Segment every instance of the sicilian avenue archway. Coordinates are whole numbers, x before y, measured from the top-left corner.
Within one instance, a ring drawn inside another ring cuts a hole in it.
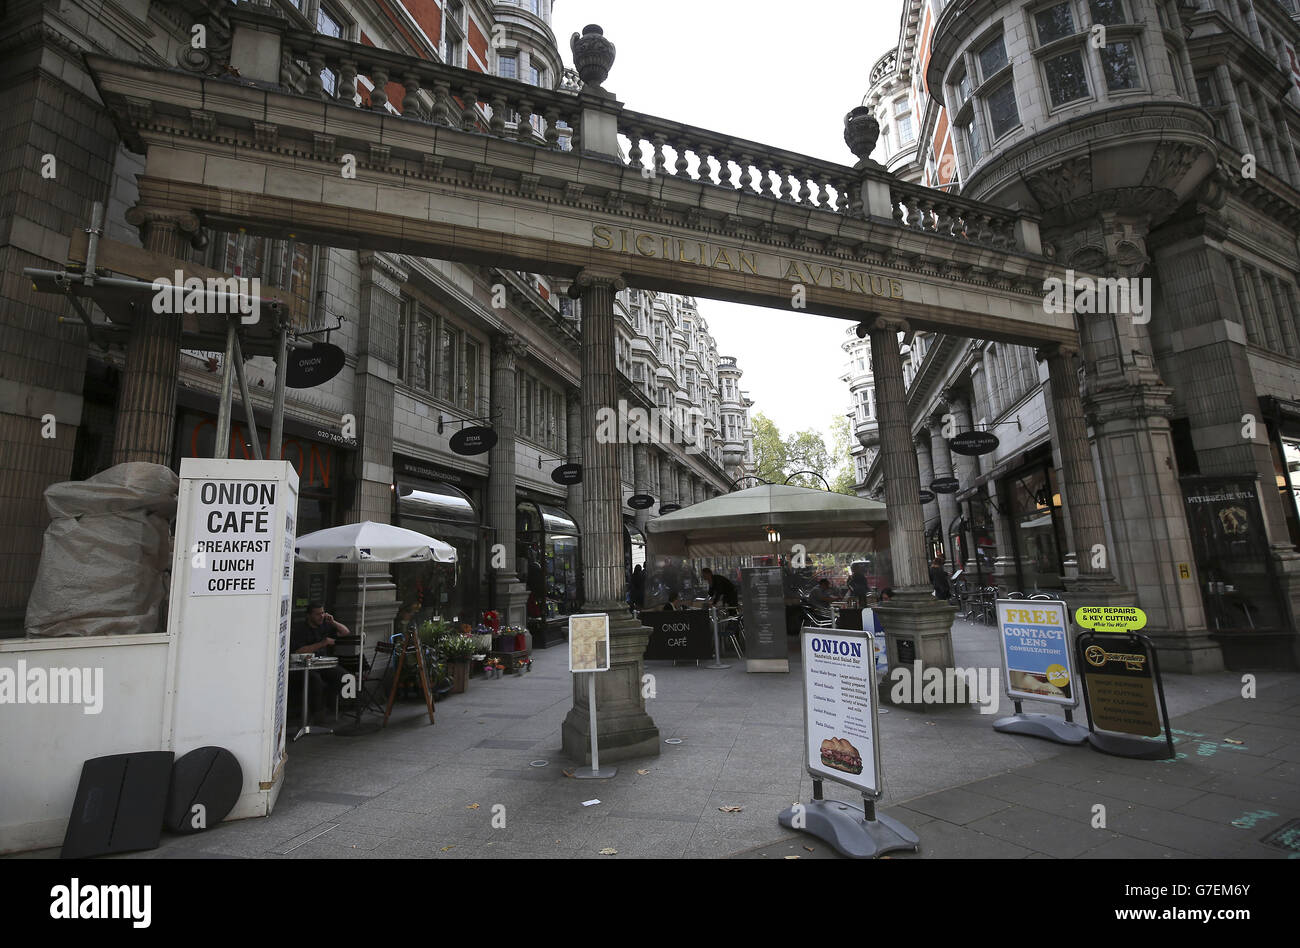
[[[641,658],[648,633],[624,609],[618,445],[597,440],[597,412],[617,401],[613,296],[624,285],[784,309],[795,322],[803,311],[853,320],[871,337],[897,597],[888,607],[890,631],[913,638],[925,665],[951,666],[951,608],[930,598],[916,461],[896,334],[915,329],[1037,345],[1049,368],[1073,550],[1087,552],[1106,538],[1080,394],[1075,314],[1044,312],[1044,281],[1061,273],[1043,254],[1035,218],[898,181],[867,158],[875,144],[874,121],[854,111],[846,122],[846,141],[860,160],[853,166],[835,164],[629,110],[604,88],[614,48],[591,28],[574,44],[582,91],[553,91],[289,28],[283,19],[240,7],[230,14],[235,30],[229,73],[207,76],[148,68],[100,57],[87,59],[101,96],[126,146],[146,157],[134,214],[147,250],[174,256],[181,242],[205,229],[234,230],[368,252],[386,251],[549,274],[568,281],[582,305],[583,562],[588,610],[611,614],[611,673],[599,676],[601,756],[610,760],[658,753],[658,733],[641,697]],[[167,318],[138,312],[132,320],[126,377],[138,379],[120,394],[117,460],[167,461],[172,423],[156,406],[173,404],[179,331]],[[1116,580],[1113,561],[1099,567],[1080,552],[1077,591],[1093,603],[1133,601]],[[585,760],[589,729],[585,695],[578,683],[563,733],[566,752]],[[388,482],[362,485],[378,513],[388,501]],[[322,69],[339,76],[334,95],[321,86]],[[359,105],[358,77],[368,80],[368,104]],[[519,116],[508,135],[505,116]]]

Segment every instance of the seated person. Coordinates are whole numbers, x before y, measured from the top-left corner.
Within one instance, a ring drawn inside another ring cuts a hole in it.
[[[311,601],[308,605],[305,621],[291,631],[289,647],[292,654],[326,654],[339,637],[352,636],[352,632],[325,610],[321,603]],[[320,711],[324,709],[324,700],[327,694],[337,693],[340,689],[346,671],[338,665],[329,668],[314,669],[308,673],[309,707]]]
[[[678,605],[679,595],[676,591],[669,593],[668,601],[663,608],[666,611],[675,611],[681,607]]]
[[[708,596],[714,606],[722,604],[733,608],[738,606],[738,595],[734,584],[722,576],[715,575],[711,569],[706,567],[701,572],[701,576],[708,585]]]
[[[824,611],[829,611],[831,604],[835,599],[829,579],[823,578],[819,582],[809,595],[810,601],[815,608]]]

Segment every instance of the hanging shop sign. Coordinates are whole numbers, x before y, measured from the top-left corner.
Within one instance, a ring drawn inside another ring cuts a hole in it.
[[[1065,603],[1036,600],[998,600],[995,604],[1004,661],[1006,694],[1014,699],[1040,700],[1073,707],[1078,703],[1071,663],[1067,608]]]
[[[452,435],[449,442],[449,446],[454,453],[465,456],[471,456],[486,453],[496,445],[498,438],[497,433],[492,428],[477,426],[464,428]]]
[[[628,506],[634,510],[639,510],[648,509],[654,505],[655,501],[652,495],[645,494],[637,494],[631,496],[627,502]]]
[[[959,483],[958,478],[951,476],[937,478],[931,482],[930,489],[936,493],[949,494],[955,493],[959,487]]]
[[[581,464],[575,463],[568,463],[556,467],[551,473],[551,478],[554,483],[561,485],[572,485],[581,483],[583,473]]]
[[[681,505],[670,503],[668,504],[661,504],[660,509],[660,514],[667,514],[675,512],[681,509]]]
[[[923,504],[932,502],[935,498],[935,494],[930,490],[923,488],[919,490],[919,501]]]
[[[956,434],[949,442],[950,451],[966,456],[981,456],[995,451],[1000,443],[998,437],[991,432],[981,431],[969,431]]]
[[[306,348],[292,350],[289,354],[286,369],[286,387],[300,389],[318,386],[334,378],[343,369],[345,362],[345,353],[341,348],[332,344],[317,342]]]

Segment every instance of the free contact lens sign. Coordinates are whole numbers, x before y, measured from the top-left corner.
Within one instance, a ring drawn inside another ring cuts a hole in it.
[[[1068,610],[1065,603],[1036,600],[997,600],[996,607],[1006,680],[1006,693],[1014,699],[1030,699],[1050,702],[1072,707],[1079,703],[1072,669],[1068,624]]]

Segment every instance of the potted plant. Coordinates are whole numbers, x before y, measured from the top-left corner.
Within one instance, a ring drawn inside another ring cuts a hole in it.
[[[438,648],[442,656],[448,663],[451,670],[453,686],[452,694],[464,693],[468,681],[469,663],[477,648],[477,643],[473,636],[460,632],[447,635],[439,640]]]

